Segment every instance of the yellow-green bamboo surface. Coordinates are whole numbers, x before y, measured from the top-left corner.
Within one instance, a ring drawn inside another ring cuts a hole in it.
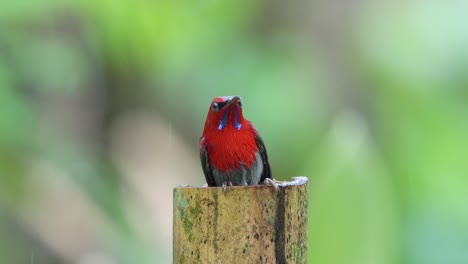
[[[307,214],[308,200],[307,177],[295,177],[292,181],[278,183],[278,191],[272,186],[265,185],[228,187],[225,192],[221,187],[178,187],[174,188],[173,221],[173,263],[307,263]]]

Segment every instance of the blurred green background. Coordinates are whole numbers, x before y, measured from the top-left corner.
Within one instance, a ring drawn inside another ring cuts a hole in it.
[[[136,263],[172,263],[172,187],[182,184],[202,185],[204,180],[198,157],[198,142],[211,98],[220,95],[242,95],[245,114],[261,132],[268,149],[274,177],[287,180],[296,175],[306,175],[310,178],[309,239],[309,264],[392,264],[450,264],[468,264],[468,1],[324,1],[207,0],[111,1],[7,0],[0,2],[0,263],[68,263],[91,264]]]

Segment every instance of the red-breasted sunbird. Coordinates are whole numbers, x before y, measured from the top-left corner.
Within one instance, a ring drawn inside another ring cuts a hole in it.
[[[199,142],[200,155],[202,167],[208,186],[223,186],[232,185],[236,186],[243,185],[256,185],[272,178],[267,152],[263,141],[258,132],[250,121],[244,118],[242,111],[242,99],[238,96],[220,96],[213,99],[209,108],[203,132]]]

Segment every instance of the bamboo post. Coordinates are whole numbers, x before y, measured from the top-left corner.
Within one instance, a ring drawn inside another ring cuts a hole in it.
[[[308,196],[307,185],[308,179],[304,177],[295,177],[289,182],[282,182],[278,185],[279,190],[267,185],[228,187],[225,193],[221,187],[174,187],[173,220],[173,263],[307,263],[307,218]]]

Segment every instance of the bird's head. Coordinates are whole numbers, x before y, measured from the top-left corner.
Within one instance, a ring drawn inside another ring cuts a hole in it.
[[[239,130],[243,127],[244,119],[242,112],[242,99],[238,96],[220,96],[215,98],[214,98],[209,107],[208,113],[205,125],[205,128],[214,129],[221,131],[229,127],[236,128],[234,129]]]

